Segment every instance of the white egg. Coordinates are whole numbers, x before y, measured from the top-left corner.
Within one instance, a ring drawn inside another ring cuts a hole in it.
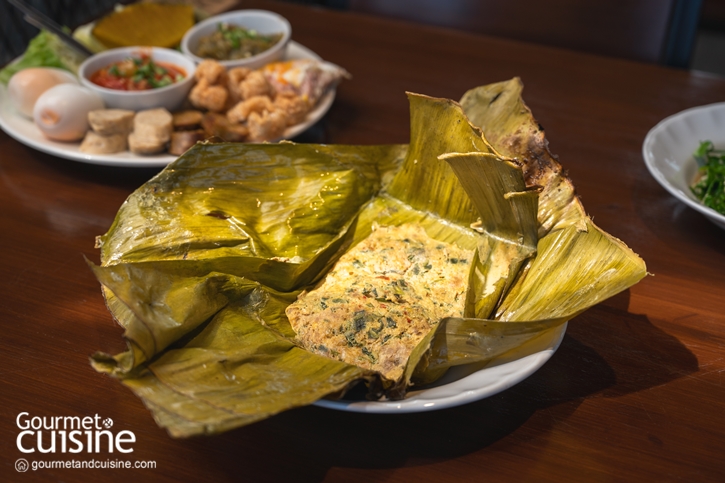
[[[84,87],[73,84],[61,84],[50,88],[39,97],[34,107],[33,118],[39,129],[50,139],[61,141],[77,141],[84,137],[89,128],[88,115],[90,111],[105,108],[104,103],[98,94]]]
[[[67,83],[80,84],[75,76],[69,72],[61,69],[42,67],[23,69],[12,76],[8,84],[8,96],[11,104],[19,113],[28,118],[32,117],[34,106],[37,100],[46,90],[59,84]]]

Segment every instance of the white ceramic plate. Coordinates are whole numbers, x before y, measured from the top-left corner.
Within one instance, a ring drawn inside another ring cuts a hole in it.
[[[142,156],[127,152],[104,155],[93,155],[79,152],[80,143],[67,143],[52,141],[44,136],[31,120],[20,115],[10,104],[7,91],[7,86],[0,84],[0,127],[8,134],[20,142],[40,151],[63,158],[91,164],[127,167],[163,167],[175,160],[176,156],[165,154]],[[289,139],[301,134],[324,116],[331,106],[335,97],[335,89],[330,89],[320,100],[316,106],[308,115],[304,122],[290,127],[284,132],[284,138]],[[285,58],[290,60],[295,59],[311,59],[320,60],[319,56],[305,47],[291,40]]]
[[[526,353],[516,351],[496,359],[482,367],[476,364],[454,367],[440,380],[434,384],[417,390],[410,391],[402,401],[358,401],[342,400],[338,401],[322,400],[315,402],[316,406],[352,412],[373,413],[410,413],[443,409],[473,402],[496,394],[517,384],[528,377],[541,367],[552,356],[559,346],[564,336],[568,324],[564,324],[539,336],[535,343],[529,346]]]
[[[645,138],[642,149],[643,156],[647,167],[654,178],[669,192],[692,208],[700,212],[717,225],[725,229],[725,216],[702,204],[691,192],[690,185],[697,174],[698,166],[692,154],[698,147],[701,141],[711,140],[717,149],[725,149],[725,103],[717,103],[688,109],[664,119],[651,129]]]

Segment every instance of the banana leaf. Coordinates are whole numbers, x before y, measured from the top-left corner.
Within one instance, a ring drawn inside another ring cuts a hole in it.
[[[257,312],[243,299],[221,310],[202,331],[181,347],[172,348],[133,377],[122,379],[123,383],[135,391],[154,412],[156,418],[175,418],[177,422],[166,426],[173,436],[185,436],[192,434],[214,433],[260,420],[290,408],[291,400],[295,406],[309,405],[325,396],[346,390],[352,384],[364,378],[364,371],[354,366],[324,358],[297,347],[289,340],[259,322]]]
[[[527,259],[520,267],[513,287],[507,289],[490,321],[477,318],[451,319],[440,325],[426,366],[418,367],[416,377],[421,383],[432,382],[451,366],[490,360],[510,351],[569,320],[590,307],[638,282],[647,274],[644,262],[621,241],[603,231],[587,216],[570,180],[550,151],[542,128],[522,99],[523,84],[518,77],[510,80],[472,89],[464,94],[460,104],[470,121],[484,131],[492,152],[499,153],[521,168],[526,186],[530,189],[538,188],[538,240],[536,257]],[[458,172],[460,180],[474,180],[473,170]],[[442,157],[453,159],[457,156],[448,154]]]
[[[461,100],[461,106],[472,123],[482,129],[488,141],[496,152],[513,159],[522,167],[527,186],[538,186],[542,188],[539,198],[539,231],[542,236],[554,229],[581,222],[586,216],[584,209],[576,195],[573,184],[564,174],[561,166],[549,150],[543,127],[536,120],[522,98],[523,84],[518,77],[511,80],[474,88],[465,93]]]
[[[389,173],[399,164],[405,151],[405,146],[334,146],[281,144],[252,145],[240,152],[237,144],[218,144],[198,145],[132,194],[121,208],[109,232],[96,240],[101,250],[101,263],[106,266],[132,262],[182,261],[198,273],[207,273],[223,265],[229,273],[258,280],[274,288],[289,290],[309,283],[321,270],[329,257],[339,249],[358,210],[378,192]]]
[[[198,144],[131,195],[122,206],[109,232],[98,238],[102,265],[89,264],[102,286],[109,310],[125,331],[128,351],[115,355],[97,353],[91,358],[94,368],[118,378],[142,399],[158,423],[176,437],[223,432],[326,397],[342,397],[353,384],[366,383],[369,397],[403,398],[410,385],[433,382],[454,365],[489,362],[547,333],[593,305],[633,285],[646,275],[645,263],[622,242],[598,229],[587,217],[560,165],[549,152],[543,132],[521,99],[521,82],[516,79],[470,90],[459,103],[410,93],[411,133],[410,145],[360,146],[277,144]],[[430,237],[474,252],[464,317],[441,319],[411,352],[401,381],[388,381],[372,371],[306,351],[299,346],[284,310],[303,291],[315,288],[342,253],[371,234],[374,223],[385,225],[420,224]]]

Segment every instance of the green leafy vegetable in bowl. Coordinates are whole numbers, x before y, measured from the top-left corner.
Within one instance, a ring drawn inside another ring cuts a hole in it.
[[[711,141],[703,141],[693,155],[699,166],[698,176],[691,189],[697,198],[705,205],[717,211],[722,214],[725,214],[725,150],[720,150],[716,149]]]

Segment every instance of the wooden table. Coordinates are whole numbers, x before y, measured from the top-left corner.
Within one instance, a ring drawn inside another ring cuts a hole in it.
[[[724,481],[725,469],[725,232],[673,198],[650,177],[641,158],[641,145],[646,132],[661,119],[685,108],[725,100],[725,79],[717,77],[345,13],[263,1],[243,3],[278,11],[292,22],[295,40],[354,74],[338,88],[336,102],[325,119],[301,140],[369,144],[408,142],[408,109],[405,91],[457,99],[469,88],[518,76],[525,82],[524,97],[549,136],[550,146],[570,173],[587,210],[599,226],[625,241],[644,258],[652,275],[634,287],[574,318],[558,351],[537,373],[507,391],[472,404],[436,412],[396,415],[369,415],[306,407],[216,437],[175,440],[158,428],[138,398],[113,379],[96,373],[89,365],[89,355],[98,350],[116,353],[126,348],[82,256],[98,261],[93,238],[107,230],[124,199],[158,170],[102,167],[43,155],[0,132],[0,479],[4,481],[398,481],[698,481]],[[106,470],[46,469],[19,474],[13,469],[17,458],[51,459],[48,455],[24,455],[16,448],[16,416],[25,411],[31,416],[107,416],[137,436],[130,459],[155,462],[156,469]]]

